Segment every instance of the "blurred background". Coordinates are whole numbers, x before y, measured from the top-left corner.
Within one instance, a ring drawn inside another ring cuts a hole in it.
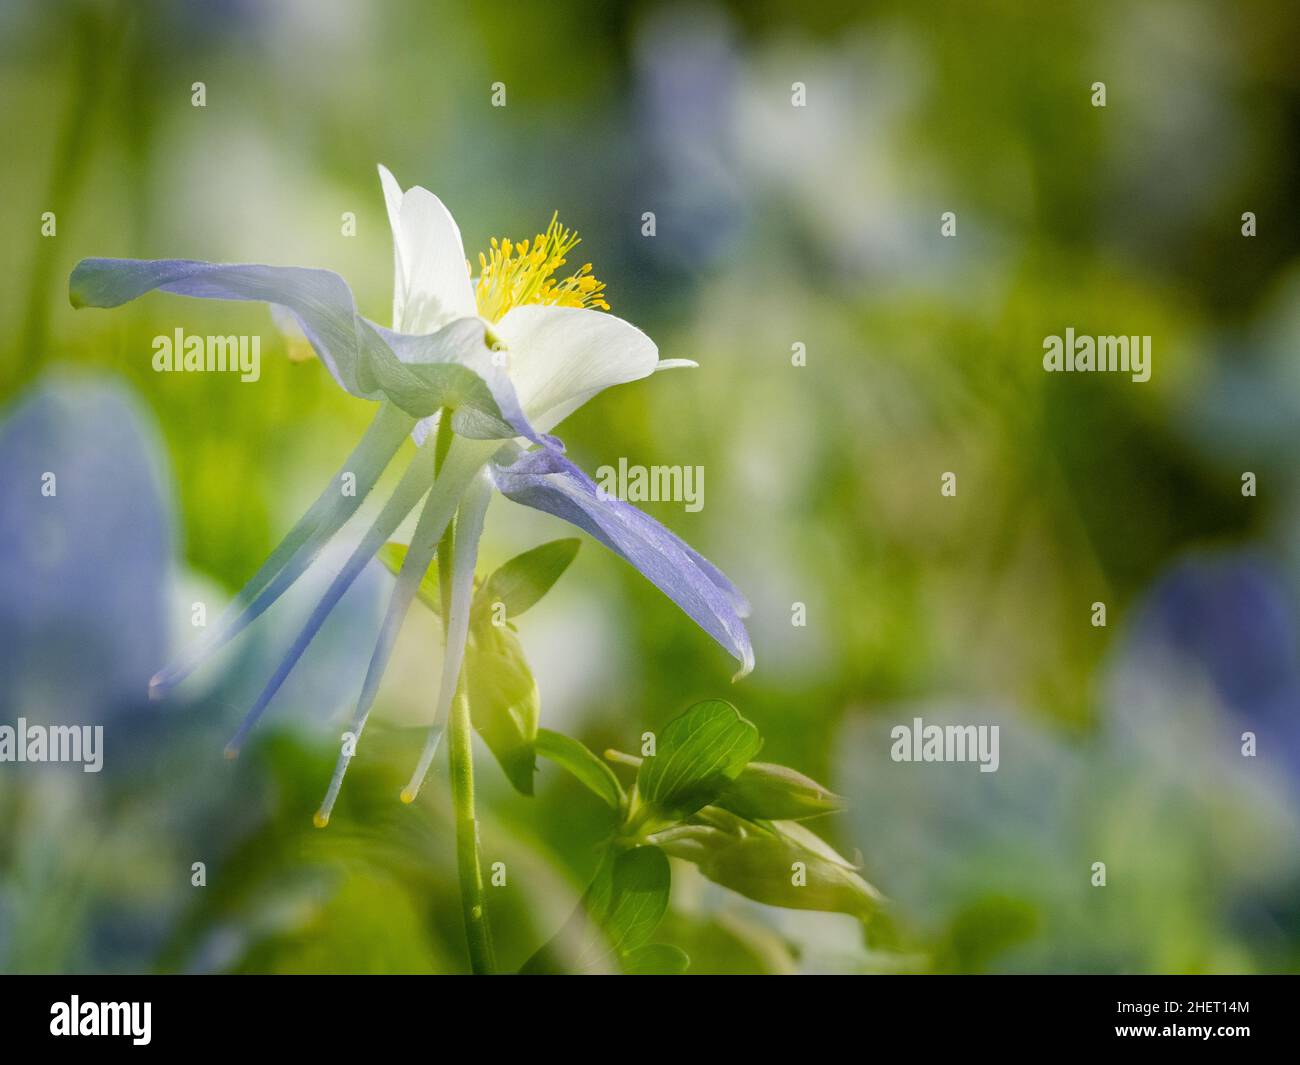
[[[731,698],[767,737],[763,758],[793,766],[845,794],[850,811],[815,825],[891,898],[890,920],[868,937],[850,917],[775,910],[748,902],[677,866],[667,938],[689,951],[693,972],[1280,971],[1300,969],[1300,362],[1300,67],[1300,6],[1277,2],[693,3],[35,2],[0,6],[0,273],[0,720],[105,724],[105,769],[0,764],[0,969],[11,971],[465,972],[443,757],[414,809],[395,801],[417,754],[438,675],[437,624],[415,607],[329,830],[311,827],[392,580],[376,563],[348,595],[234,764],[221,749],[327,579],[301,588],[164,704],[145,702],[147,678],[192,636],[191,603],[216,609],[242,585],[343,460],[372,414],[311,361],[294,361],[265,307],[152,296],[114,312],[70,309],[66,277],[82,256],[176,257],[329,267],[346,277],[368,317],[389,319],[393,254],[375,164],[444,198],[473,254],[494,236],[531,237],[558,211],[607,285],[612,309],[700,366],[606,392],[558,429],[578,463],[704,465],[705,507],[645,506],[724,569],[752,599],[757,671],[732,687],[733,662],[633,570],[589,540],[557,590],[519,623],[549,727],[623,750],[699,698]],[[503,967],[517,966],[561,925],[593,870],[606,827],[599,801],[543,761],[535,799],[516,795],[480,746],[484,856],[513,870],[491,913]],[[895,764],[888,730],[916,718],[1001,725],[1001,768]],[[151,371],[152,337],[174,331],[262,336],[261,381]],[[1065,330],[1153,336],[1153,377],[1043,374],[1042,340]],[[499,498],[487,515],[486,567],[568,528]],[[34,487],[44,469],[60,470],[58,509]],[[943,211],[956,212],[957,236],[939,235]],[[957,497],[939,495],[946,471],[958,473]]]

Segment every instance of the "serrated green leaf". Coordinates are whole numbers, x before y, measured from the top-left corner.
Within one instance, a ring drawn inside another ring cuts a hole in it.
[[[473,725],[485,741],[514,787],[525,795],[532,795],[540,703],[538,689],[518,639],[510,629],[485,624],[473,628],[466,649],[463,667]]]
[[[431,565],[422,577],[417,592],[417,597],[437,615],[441,617],[441,601],[439,587],[437,565]],[[379,551],[376,556],[394,575],[398,575],[408,550],[408,545],[395,542],[387,542]]]
[[[471,617],[472,623],[476,624],[491,616],[494,604],[503,603],[506,618],[512,620],[536,604],[555,583],[574,559],[581,543],[578,538],[564,538],[539,545],[509,560],[491,574],[475,596]]]
[[[844,809],[844,800],[812,779],[788,767],[760,762],[750,762],[716,800],[717,804],[751,820],[800,820]]]
[[[763,744],[757,728],[743,717],[735,707],[724,701],[716,700],[695,704],[668,724],[657,738],[656,755],[644,759],[638,771],[637,794],[653,816],[668,820],[679,820],[713,801],[734,781]]]
[[[616,811],[621,810],[627,798],[614,772],[580,741],[550,730],[542,728],[538,730],[535,745],[536,751],[568,772]]]

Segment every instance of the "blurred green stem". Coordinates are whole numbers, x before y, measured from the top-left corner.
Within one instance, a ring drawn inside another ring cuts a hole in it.
[[[54,213],[57,225],[68,227],[73,202],[90,154],[94,115],[109,91],[109,71],[119,62],[128,19],[102,5],[78,4],[70,21],[63,22],[61,35],[69,42],[68,59],[75,78],[68,109],[59,129],[46,199],[39,206]],[[0,378],[7,392],[42,362],[48,337],[51,287],[59,242],[45,237],[33,226],[34,253],[26,273],[28,291],[21,334],[16,347],[0,352]]]
[[[495,968],[494,954],[486,910],[486,897],[480,857],[474,790],[472,726],[463,666],[450,710],[449,731],[449,765],[456,830],[456,855],[462,907],[472,971],[476,974],[491,974]],[[437,554],[443,622],[450,617],[455,521],[453,517],[440,541]],[[435,470],[440,472],[452,439],[451,410],[443,409],[435,446]]]

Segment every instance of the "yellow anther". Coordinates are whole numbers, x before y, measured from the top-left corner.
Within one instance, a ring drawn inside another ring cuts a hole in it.
[[[604,284],[590,274],[591,263],[585,264],[570,277],[557,281],[553,276],[566,262],[567,253],[580,242],[578,236],[558,223],[554,214],[547,230],[534,238],[516,243],[508,239],[491,238],[489,253],[478,255],[480,272],[475,291],[479,314],[491,321],[497,321],[513,307],[535,304],[608,310],[609,306],[603,297]]]

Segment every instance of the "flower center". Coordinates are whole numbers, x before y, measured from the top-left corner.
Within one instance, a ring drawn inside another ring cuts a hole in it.
[[[605,284],[591,275],[591,263],[585,264],[564,280],[556,280],[554,274],[566,263],[566,256],[581,240],[576,234],[558,223],[556,213],[545,232],[516,244],[509,240],[493,238],[487,255],[479,253],[480,274],[474,291],[480,316],[490,321],[499,321],[512,307],[535,304],[608,310],[609,306],[604,297]]]

